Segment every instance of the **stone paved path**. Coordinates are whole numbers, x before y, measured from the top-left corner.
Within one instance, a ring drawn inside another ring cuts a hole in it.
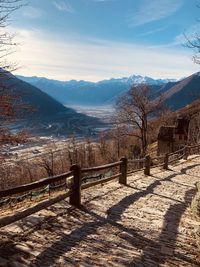
[[[200,252],[196,246],[194,234],[198,224],[192,217],[190,206],[191,200],[195,193],[195,183],[200,180],[200,157],[193,157],[187,162],[183,161],[175,166],[170,166],[170,171],[164,171],[157,168],[152,171],[152,176],[146,177],[140,172],[128,178],[128,186],[119,185],[117,181],[110,182],[102,186],[100,185],[82,192],[83,208],[79,210],[70,207],[67,200],[57,204],[8,227],[0,229],[0,266],[14,267],[31,266],[45,267],[54,266],[136,266],[156,267],[164,266],[168,267],[173,266],[200,266]]]

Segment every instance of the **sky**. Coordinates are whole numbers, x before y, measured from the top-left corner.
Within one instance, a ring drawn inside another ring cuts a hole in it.
[[[156,78],[173,78],[178,79],[199,71],[199,66],[192,62],[193,51],[184,45],[186,41],[185,35],[192,39],[199,29],[200,8],[197,7],[198,0],[41,0],[29,0],[28,4],[13,13],[7,30],[15,33],[18,46],[15,53],[10,56],[13,61],[18,62],[20,67],[15,73],[26,76],[37,76],[60,80],[69,80],[73,79],[95,81],[112,78],[126,77],[134,74]]]

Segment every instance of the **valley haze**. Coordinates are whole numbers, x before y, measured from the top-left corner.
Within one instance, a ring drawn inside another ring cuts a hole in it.
[[[138,75],[131,75],[130,77],[116,78],[112,78],[108,80],[104,80],[97,82],[93,82],[81,80],[61,81],[49,79],[42,77],[26,77],[17,75],[17,77],[22,80],[29,83],[55,98],[62,103],[69,106],[73,105],[82,106],[107,106],[114,105],[118,97],[125,92],[130,89],[130,87],[138,84],[145,83],[152,86],[155,90],[159,90],[162,86],[168,83],[173,83],[178,80],[172,79],[154,79],[150,77]]]
[[[53,80],[42,77],[31,77],[17,76],[18,80],[23,80],[28,85],[30,85],[55,99],[68,109],[70,108],[77,112],[77,118],[83,115],[88,116],[86,120],[91,121],[89,118],[98,119],[102,123],[108,124],[100,127],[98,121],[97,126],[91,128],[93,129],[103,130],[109,128],[112,124],[110,121],[115,110],[115,106],[118,98],[128,91],[132,86],[136,86],[144,83],[150,86],[152,91],[152,97],[157,98],[161,94],[163,94],[165,104],[173,111],[175,111],[186,106],[198,98],[200,79],[199,71],[180,80],[170,79],[154,79],[150,77],[137,75],[115,79],[114,78],[97,82],[81,81],[72,80],[70,81],[61,81]],[[60,127],[58,122],[50,123],[51,119],[48,117],[48,124],[45,126],[51,133],[50,128],[56,128],[56,132],[65,132]],[[74,119],[68,118],[73,123],[75,123]],[[61,116],[62,123],[65,118]],[[92,125],[88,124],[88,128]]]

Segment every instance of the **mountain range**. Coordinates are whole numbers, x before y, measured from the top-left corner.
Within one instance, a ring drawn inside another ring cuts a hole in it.
[[[146,83],[152,88],[154,95],[164,94],[165,104],[174,111],[184,107],[189,104],[200,96],[200,73],[198,72],[180,80],[168,79],[154,79],[146,76],[134,75],[124,78],[105,80],[98,82],[78,81],[74,80],[68,81],[60,81],[37,77],[29,77],[17,76],[21,79],[39,88],[65,105],[81,105],[94,106],[113,105],[118,97],[125,92],[132,86],[142,83]]]
[[[96,128],[104,128],[105,124],[96,118],[82,114],[67,106],[73,105],[98,106],[114,105],[118,97],[128,90],[131,86],[143,83],[149,84],[152,89],[154,94],[154,98],[160,94],[164,94],[164,102],[174,111],[184,107],[196,100],[200,95],[200,73],[196,73],[179,81],[168,79],[153,79],[149,77],[144,77],[135,75],[125,78],[105,80],[98,82],[76,81],[74,80],[65,82],[47,79],[47,78],[15,76],[9,73],[0,76],[0,84],[8,90],[10,94],[20,96],[17,104],[24,103],[33,108],[34,112],[21,111],[17,114],[15,122],[11,125],[16,129],[27,128],[34,134],[57,135],[68,135],[74,133],[80,135],[94,135]],[[96,114],[87,113],[94,116]]]
[[[74,80],[68,81],[63,81],[51,80],[46,78],[34,77],[28,77],[18,76],[18,78],[27,82],[39,88],[44,92],[50,95],[65,105],[86,105],[90,106],[114,104],[116,99],[124,92],[128,90],[132,85],[136,85],[141,83],[145,83],[149,84],[153,88],[154,92],[158,91],[165,85],[169,83],[173,83],[176,81],[172,79],[155,79],[148,77],[143,77],[139,75],[133,75],[129,77],[99,81],[99,82],[78,81]]]

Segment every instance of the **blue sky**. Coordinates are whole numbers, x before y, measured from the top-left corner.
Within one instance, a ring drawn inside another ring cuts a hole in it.
[[[16,38],[20,45],[15,54],[12,55],[12,59],[19,62],[21,67],[16,73],[28,76],[34,75],[63,80],[80,79],[96,81],[113,77],[121,77],[136,74],[151,76],[155,78],[181,78],[199,70],[199,66],[192,62],[193,51],[183,46],[185,40],[184,33],[192,38],[194,34],[198,32],[199,24],[197,20],[200,16],[200,8],[197,8],[197,0],[41,0],[29,0],[29,4],[12,14],[12,21],[10,25],[10,30],[18,33]]]

